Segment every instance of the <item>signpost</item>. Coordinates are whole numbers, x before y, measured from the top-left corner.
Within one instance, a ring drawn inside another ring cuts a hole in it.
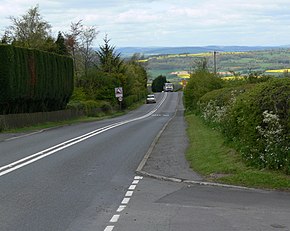
[[[123,100],[123,91],[122,87],[117,87],[119,88],[115,88],[115,97],[119,99],[118,100],[120,103],[120,111],[121,109],[121,104]]]
[[[119,88],[115,88],[115,96],[116,98],[123,97],[123,91],[122,87],[117,87]]]

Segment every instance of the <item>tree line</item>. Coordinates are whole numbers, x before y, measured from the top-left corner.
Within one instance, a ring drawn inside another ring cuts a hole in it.
[[[124,91],[124,106],[129,106],[134,102],[139,100],[147,94],[147,73],[144,67],[138,61],[139,57],[137,54],[126,60],[122,59],[120,53],[117,53],[115,47],[110,44],[110,40],[107,36],[103,39],[104,43],[97,51],[92,47],[99,33],[95,26],[88,26],[84,25],[82,20],[75,22],[71,22],[68,32],[58,32],[57,38],[53,38],[51,30],[52,26],[41,17],[39,10],[39,5],[31,8],[23,15],[19,17],[10,16],[11,25],[7,27],[1,38],[1,43],[26,48],[30,48],[71,57],[73,59],[74,79],[74,91],[70,105],[82,105],[79,107],[86,107],[93,104],[100,105],[100,101],[105,101],[104,104],[113,107],[117,104],[114,94],[114,87],[123,87]]]

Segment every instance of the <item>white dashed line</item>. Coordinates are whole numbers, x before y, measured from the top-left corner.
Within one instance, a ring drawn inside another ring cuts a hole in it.
[[[126,207],[126,205],[120,205],[116,212],[118,212],[118,213],[123,211]]]
[[[121,204],[128,204],[130,200],[130,198],[126,198],[126,197],[122,200]]]
[[[136,186],[137,185],[131,185],[129,188],[129,190],[135,190]]]
[[[127,191],[125,197],[131,197],[133,195],[133,191]]]
[[[111,218],[110,222],[112,223],[116,223],[119,219],[120,215],[115,215]]]
[[[114,228],[114,226],[107,226],[104,231],[112,231]]]
[[[108,222],[116,224],[119,220],[120,216],[120,214],[126,207],[130,200],[137,185],[142,178],[143,180],[143,177],[141,176],[135,176],[133,181],[129,188],[130,189],[126,192],[125,196],[122,201],[121,204],[116,211],[117,214],[113,215],[110,221]],[[103,230],[106,231],[111,231],[113,230],[115,226],[111,225],[109,225]]]

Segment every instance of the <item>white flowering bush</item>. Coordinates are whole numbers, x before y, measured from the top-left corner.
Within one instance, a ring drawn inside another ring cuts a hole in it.
[[[265,110],[263,113],[263,122],[262,126],[258,125],[256,128],[260,136],[260,138],[256,141],[260,142],[262,141],[264,148],[263,152],[261,152],[259,157],[261,161],[264,165],[274,169],[282,169],[288,162],[289,145],[287,147],[287,138],[284,134],[285,127],[284,129],[280,122],[279,116],[271,111]]]
[[[225,121],[226,116],[228,111],[232,106],[235,103],[237,95],[238,95],[245,92],[245,90],[243,89],[239,89],[226,88],[222,89],[216,90],[207,94],[203,97],[201,99],[198,104],[201,115],[203,119],[207,122],[212,124],[213,123],[219,126],[223,126],[222,125]]]
[[[225,106],[219,106],[217,103],[217,101],[212,100],[203,106],[201,106],[201,116],[208,122],[221,123],[226,113],[227,109],[227,107]]]

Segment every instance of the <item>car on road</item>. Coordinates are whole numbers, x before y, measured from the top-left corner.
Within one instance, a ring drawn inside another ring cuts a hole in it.
[[[156,100],[155,95],[147,95],[146,102],[147,104],[152,103],[156,103]]]

